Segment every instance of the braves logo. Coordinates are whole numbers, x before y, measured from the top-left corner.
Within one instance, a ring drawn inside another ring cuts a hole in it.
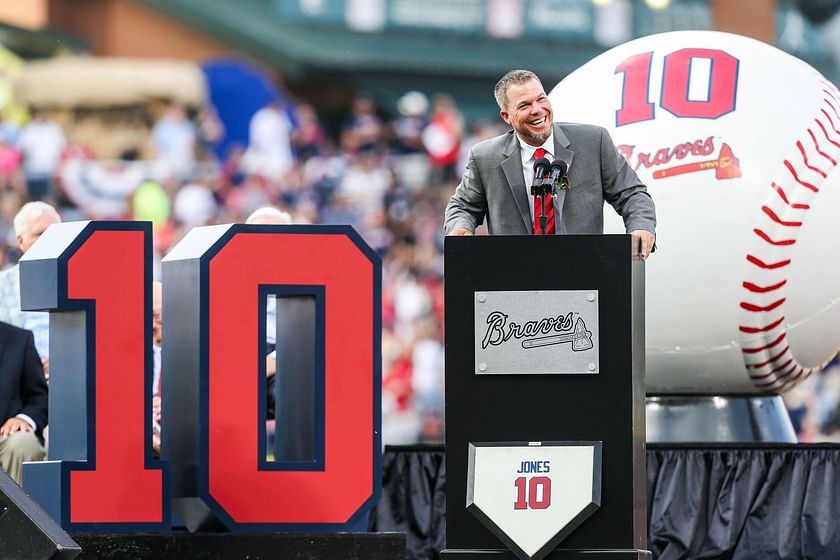
[[[482,341],[482,348],[486,349],[488,345],[498,346],[511,338],[522,339],[521,346],[526,349],[571,342],[572,350],[576,352],[588,350],[593,347],[592,334],[587,328],[583,319],[579,317],[574,321],[572,312],[554,317],[545,317],[535,321],[528,321],[521,325],[514,322],[508,322],[508,315],[499,311],[493,311],[487,318],[488,327]],[[562,334],[548,334],[554,331]],[[540,334],[548,336],[536,336]]]
[[[710,159],[705,159],[657,169],[652,174],[653,179],[661,179],[693,172],[715,169],[715,179],[721,180],[741,177],[740,163],[728,143],[723,143],[718,154]],[[682,160],[713,155],[716,150],[714,137],[710,136],[704,139],[697,139],[692,142],[681,143],[670,147],[664,147],[652,152],[639,152],[636,156],[635,171],[642,167],[646,169],[668,165],[674,160]],[[622,156],[631,164],[635,146],[624,144],[617,147]]]

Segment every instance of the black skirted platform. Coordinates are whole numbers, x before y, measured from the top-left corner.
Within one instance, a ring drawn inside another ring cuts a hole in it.
[[[818,559],[833,560],[840,558],[840,445],[738,445],[729,446],[652,444],[647,446],[648,546],[656,559],[669,560],[696,558],[730,560]],[[433,560],[445,546],[445,467],[443,446],[387,447],[383,460],[383,494],[372,515],[371,529],[375,531],[404,531],[407,535],[408,558],[415,560]]]
[[[747,560],[840,559],[840,445],[747,445],[731,446],[651,444],[647,448],[648,545],[653,557],[662,560],[692,559]],[[71,535],[82,548],[81,560],[106,560],[132,558],[137,560],[206,559],[384,560],[388,559],[435,560],[445,547],[445,466],[443,446],[387,447],[382,462],[383,493],[371,516],[370,533],[308,534],[272,534],[190,533],[105,535],[77,534]]]

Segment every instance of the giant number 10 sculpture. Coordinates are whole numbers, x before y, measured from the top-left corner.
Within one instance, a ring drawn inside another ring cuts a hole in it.
[[[162,461],[154,460],[151,449],[152,346],[151,341],[152,224],[141,222],[71,222],[52,226],[21,261],[22,308],[51,311],[50,462],[25,464],[25,489],[68,531],[164,531],[170,528],[170,501],[187,527],[194,528],[213,518],[232,530],[338,530],[356,525],[379,496],[380,418],[380,260],[350,227],[225,225],[195,228],[164,258],[163,427]],[[317,310],[315,328],[315,447],[311,460],[275,462],[265,460],[264,352],[265,294],[314,296]]]

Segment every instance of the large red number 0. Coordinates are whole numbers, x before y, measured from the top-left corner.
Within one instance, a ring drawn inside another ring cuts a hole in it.
[[[164,412],[162,456],[171,460],[176,501],[172,508],[190,525],[189,513],[180,515],[179,497],[198,498],[231,530],[345,530],[363,521],[379,493],[380,421],[379,356],[380,260],[349,227],[232,225],[193,229],[164,259],[164,410],[191,411],[199,420],[195,426],[167,424],[168,412]],[[260,310],[262,290],[312,294],[316,309],[315,377],[317,414],[313,455],[311,459],[266,462],[264,446],[265,420],[259,412],[265,376],[264,336],[259,329],[266,321]],[[180,448],[170,447],[172,436]],[[166,377],[169,370],[178,371],[173,377]]]
[[[229,514],[230,529],[247,529],[250,524],[304,525],[342,525],[375,496],[374,455],[380,451],[374,439],[377,428],[372,415],[375,399],[375,277],[374,259],[344,235],[243,233],[232,236],[208,262],[208,398],[207,461],[199,467],[207,473],[207,497]],[[243,371],[257,372],[258,355],[254,350],[258,324],[258,285],[323,286],[324,301],[324,464],[314,468],[260,468],[256,416],[241,414],[258,403],[257,375],[243,376]],[[243,316],[254,332],[238,327]]]
[[[716,49],[686,48],[668,54],[664,60],[660,106],[679,118],[700,118],[715,119],[735,110],[739,61],[726,52]],[[616,127],[654,119],[654,106],[648,101],[652,51],[628,57],[616,67],[616,73],[624,73],[621,109],[616,111]],[[692,67],[695,63],[699,66],[701,62],[708,71],[706,90],[701,99],[689,99],[692,74],[701,79],[701,71]]]

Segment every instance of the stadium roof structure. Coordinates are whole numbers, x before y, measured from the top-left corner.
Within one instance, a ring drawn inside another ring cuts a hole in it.
[[[86,42],[78,37],[50,28],[46,28],[35,31],[4,23],[0,23],[0,44],[13,51],[19,56],[25,59],[33,59],[73,53],[80,53],[88,50],[89,46]]]
[[[345,83],[358,89],[368,89],[393,100],[409,89],[429,90],[431,80],[462,100],[468,105],[472,102],[489,107],[493,114],[497,112],[491,96],[493,83],[511,68],[528,68],[540,75],[548,89],[574,69],[605,50],[593,42],[550,39],[524,36],[514,40],[494,39],[484,34],[460,32],[387,30],[375,33],[355,31],[339,25],[305,24],[281,18],[268,0],[136,0],[278,68],[286,79],[297,81],[318,80]]]

